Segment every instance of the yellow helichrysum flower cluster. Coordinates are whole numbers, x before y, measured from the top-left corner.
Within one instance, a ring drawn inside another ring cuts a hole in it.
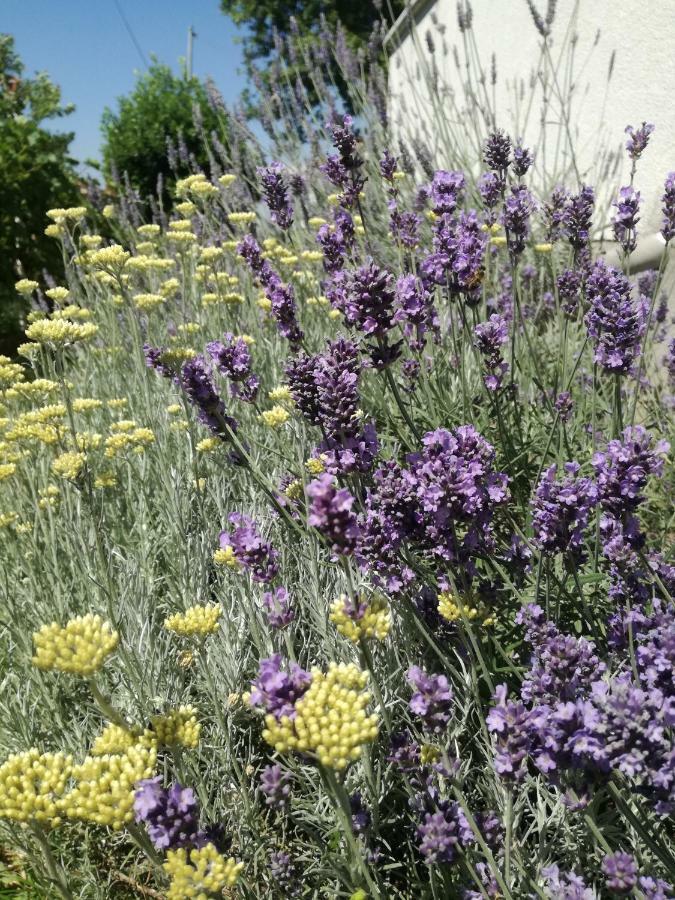
[[[310,475],[315,476],[322,474],[325,470],[325,455],[322,454],[318,457],[313,457],[306,460],[305,467]]]
[[[86,756],[82,763],[73,767],[72,774],[74,786],[63,798],[60,806],[67,817],[91,822],[118,830],[133,819],[134,788],[137,782],[152,776],[156,765],[157,749],[155,741],[142,737],[122,752],[97,756]]]
[[[39,378],[29,382],[16,381],[5,392],[4,399],[18,399],[24,397],[29,398],[34,396],[45,395],[55,391],[59,388],[57,383],[48,379]],[[2,374],[0,369],[0,382],[2,379]]]
[[[38,282],[24,278],[15,283],[15,290],[20,294],[27,295],[37,290],[39,286]]]
[[[226,546],[215,551],[213,555],[213,559],[216,564],[226,566],[236,571],[240,569],[240,564],[236,558],[234,553],[234,549],[230,546]]]
[[[52,288],[45,291],[46,296],[55,302],[59,303],[68,298],[70,292],[66,287],[58,286],[53,288]]]
[[[219,625],[219,620],[222,611],[220,606],[214,605],[196,605],[189,608],[183,613],[177,613],[167,618],[164,623],[165,628],[181,636],[204,636],[217,632]]]
[[[155,442],[155,437],[151,429],[140,427],[127,431],[119,431],[106,438],[105,445],[105,456],[108,458],[113,458],[129,450],[137,454],[141,454],[145,452],[145,448]]]
[[[53,670],[90,677],[100,669],[107,658],[116,648],[119,642],[119,634],[99,616],[93,613],[71,619],[64,627],[54,623],[43,625],[41,629],[33,634],[35,653],[33,663],[39,668],[45,670]]]
[[[9,478],[15,474],[17,468],[15,463],[2,463],[0,466],[0,482]]]
[[[268,427],[274,429],[281,427],[289,420],[290,416],[289,412],[282,406],[278,404],[268,410],[264,410],[260,415],[260,420]]]
[[[196,446],[197,452],[201,453],[210,452],[218,448],[222,442],[217,437],[208,437],[199,441]]]
[[[173,220],[174,221],[169,222],[169,228],[174,232],[188,232],[191,230],[192,226],[191,222],[183,219]]]
[[[191,217],[196,211],[197,207],[193,202],[189,201],[185,201],[178,204],[174,207],[175,211],[180,215],[186,218]]]
[[[61,223],[66,220],[71,220],[76,221],[83,218],[86,214],[87,211],[85,207],[73,207],[71,208],[57,208],[48,210],[46,214],[48,218],[53,219],[56,223]]]
[[[237,176],[231,173],[226,173],[218,178],[219,183],[223,186],[226,187],[232,184],[236,180]]]
[[[108,723],[101,732],[95,739],[90,751],[90,755],[95,756],[99,756],[124,753],[139,741],[140,733],[138,729],[128,729],[114,723]],[[149,742],[151,739],[151,735],[148,731],[145,737]]]
[[[151,293],[141,293],[135,295],[133,299],[134,306],[139,310],[144,311],[152,311],[163,304],[165,298],[161,294]]]
[[[284,716],[278,720],[271,714],[266,716],[263,738],[279,752],[296,751],[315,755],[319,762],[329,768],[340,770],[359,757],[361,745],[376,739],[378,732],[377,715],[367,715],[366,710],[371,695],[365,691],[368,675],[352,664],[336,664],[332,663],[326,674],[318,670],[312,670],[312,681],[308,690],[295,704],[295,719]]]
[[[24,369],[20,364],[14,363],[6,356],[0,354],[0,387],[13,384],[16,381],[22,381],[25,376]]]
[[[274,404],[284,404],[288,406],[294,406],[294,402],[289,387],[285,386],[280,386],[268,392],[268,397]]]
[[[137,227],[137,233],[142,236],[146,237],[150,237],[159,236],[161,229],[158,224],[145,224]]]
[[[535,243],[534,248],[535,252],[542,253],[542,254],[551,252],[553,248],[553,244],[548,242],[542,243]]]
[[[53,460],[51,467],[53,472],[57,475],[69,481],[75,481],[81,473],[84,467],[86,460],[85,454],[81,452],[68,451],[61,454]]]
[[[74,398],[72,402],[72,407],[75,412],[87,412],[96,409],[100,409],[103,405],[103,401],[97,398]]]
[[[61,799],[71,774],[73,765],[72,757],[61,753],[40,753],[37,749],[33,749],[10,755],[0,767],[0,818],[21,822],[34,821],[55,825],[59,824]]]
[[[118,244],[113,244],[91,252],[88,257],[88,262],[95,267],[107,270],[114,271],[122,269],[129,259],[131,254]]]
[[[174,260],[165,258],[152,257],[144,255],[129,258],[127,265],[127,269],[141,272],[154,271],[166,271],[172,268],[175,264]]]
[[[96,335],[99,327],[93,323],[77,323],[61,319],[52,320],[42,319],[27,327],[25,334],[32,341],[51,344],[60,345],[84,341]]]
[[[391,624],[391,616],[389,608],[383,597],[376,596],[368,603],[358,600],[352,603],[346,595],[342,595],[332,604],[329,618],[336,625],[338,632],[355,643],[362,639],[373,638],[383,641],[389,632]]]
[[[235,884],[243,867],[243,863],[237,863],[233,857],[225,859],[217,850],[213,844],[210,843],[199,849],[187,850],[183,848],[168,851],[163,866],[164,870],[171,880],[166,900],[185,900],[189,898],[204,900],[211,896],[222,896],[224,889]]]
[[[80,242],[82,246],[88,249],[94,249],[100,246],[103,240],[102,236],[97,234],[91,235],[86,234],[80,236]]]
[[[39,496],[38,505],[40,509],[54,508],[58,503],[60,496],[60,491],[58,487],[54,485],[48,485],[47,487],[39,490],[38,495]]]
[[[168,232],[166,236],[169,241],[175,244],[184,245],[191,245],[197,243],[197,236],[192,232],[172,231]]]
[[[231,224],[245,224],[252,223],[256,218],[255,212],[249,211],[241,211],[237,212],[232,212],[226,215]]]
[[[456,597],[449,592],[440,592],[438,599],[438,612],[446,621],[453,622],[465,620],[472,621],[482,618],[482,624],[486,626],[492,624],[494,620],[491,616],[487,615],[480,609],[467,603],[463,603],[460,599]]]
[[[151,726],[158,743],[165,746],[182,746],[188,748],[195,748],[198,744],[201,730],[201,726],[196,717],[196,710],[191,706],[182,706],[163,715],[151,717]]]

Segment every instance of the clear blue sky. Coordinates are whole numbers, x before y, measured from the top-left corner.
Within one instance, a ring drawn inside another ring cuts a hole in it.
[[[105,106],[114,106],[117,97],[133,89],[136,71],[143,69],[143,63],[116,6],[121,8],[146,59],[152,54],[178,69],[178,59],[186,56],[188,27],[192,24],[197,35],[193,45],[193,72],[200,77],[212,76],[227,103],[234,101],[245,84],[241,46],[237,41],[238,31],[226,15],[220,12],[218,0],[116,0],[68,0],[0,0],[0,31],[12,34],[28,75],[44,69],[61,88],[64,102],[76,104],[76,112],[58,122],[58,128],[75,131],[76,136],[70,148],[75,158],[99,157],[101,115]]]

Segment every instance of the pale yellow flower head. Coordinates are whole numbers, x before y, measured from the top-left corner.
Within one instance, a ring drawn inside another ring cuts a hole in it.
[[[214,605],[196,605],[189,608],[183,613],[177,613],[167,618],[164,623],[165,628],[180,636],[189,637],[195,636],[202,637],[215,633],[219,627],[219,621],[222,611],[220,606]]]
[[[188,855],[187,849],[168,850],[163,867],[170,880],[170,885],[166,896],[168,900],[185,900],[190,897],[205,900],[211,896],[223,896],[225,888],[235,885],[244,863],[237,863],[233,857],[226,859],[218,851],[213,844],[210,843],[199,849],[192,849]]]
[[[43,625],[41,629],[33,634],[35,653],[33,663],[42,670],[50,670],[90,677],[102,667],[105,661],[115,650],[119,642],[119,634],[99,616],[93,613],[71,619],[64,627],[54,623]]]

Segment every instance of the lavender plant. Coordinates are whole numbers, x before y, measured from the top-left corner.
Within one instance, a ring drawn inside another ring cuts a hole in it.
[[[624,269],[594,258],[594,189],[576,180],[543,194],[533,176],[539,160],[507,131],[494,128],[462,172],[455,158],[425,174],[397,151],[378,113],[376,68],[358,67],[338,41],[339,64],[352,67],[362,103],[355,119],[340,113],[318,63],[316,93],[325,107],[303,110],[294,91],[282,93],[309,140],[304,157],[279,120],[268,122],[274,151],[248,184],[249,160],[262,152],[239,122],[247,162],[212,141],[213,165],[179,181],[173,216],[138,222],[128,195],[103,211],[117,240],[97,234],[98,213],[81,208],[50,210],[48,228],[67,260],[68,283],[48,288],[20,281],[34,304],[20,363],[0,359],[1,634],[0,827],[3,843],[22,856],[45,896],[290,897],[673,897],[675,772],[675,624],[672,508],[673,356],[667,318],[656,305],[665,272],[632,276],[638,191],[621,191],[615,222]],[[646,125],[628,132],[636,186],[650,131]],[[673,232],[673,175],[664,173],[664,232],[668,252]],[[470,28],[470,7],[461,4],[461,28]]]

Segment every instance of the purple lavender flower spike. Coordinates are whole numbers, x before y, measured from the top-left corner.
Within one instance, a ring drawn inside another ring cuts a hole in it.
[[[419,841],[419,850],[426,864],[450,863],[454,861],[459,851],[463,850],[466,845],[473,843],[474,839],[473,833],[458,803],[441,802],[439,811],[425,813],[421,824],[416,831]]]
[[[566,210],[566,206],[569,196],[568,192],[564,186],[558,185],[552,191],[549,201],[544,204],[544,214],[547,230],[547,239],[552,242],[558,240],[562,235],[565,222]]]
[[[586,885],[582,878],[572,871],[562,873],[556,864],[542,869],[542,874],[545,883],[546,897],[550,900],[598,900],[598,896],[594,890]]]
[[[486,220],[488,224],[494,224],[496,217],[494,210],[499,203],[505,191],[505,183],[496,172],[491,171],[482,173],[477,184],[478,190],[484,205],[489,212],[486,216]]]
[[[519,139],[513,149],[513,168],[514,172],[519,178],[525,176],[533,164],[534,160],[534,156],[529,149],[524,147]]]
[[[279,162],[274,162],[266,167],[259,167],[257,171],[261,181],[264,199],[270,211],[272,220],[284,230],[289,229],[293,221],[293,208],[288,195],[288,189],[283,177],[284,166]]]
[[[638,868],[635,859],[629,854],[621,852],[616,852],[605,856],[602,862],[602,870],[605,877],[606,887],[618,895],[625,895],[632,891],[637,883]]]
[[[461,201],[465,187],[465,177],[462,171],[450,171],[440,170],[435,172],[430,189],[430,196],[434,213],[438,215],[446,215],[453,214]]]
[[[210,342],[206,348],[219,371],[232,382],[231,387],[232,396],[237,397],[245,402],[255,402],[259,386],[259,378],[252,373],[252,360],[248,346],[244,340],[239,337],[235,338],[231,333],[225,333],[223,341]]]
[[[618,200],[613,205],[617,210],[612,219],[614,238],[621,246],[625,254],[629,254],[637,247],[637,234],[636,229],[639,218],[638,214],[640,203],[640,193],[629,186],[620,188]]]
[[[262,706],[266,712],[274,715],[278,720],[285,716],[293,720],[296,714],[295,704],[304,694],[308,689],[312,680],[312,675],[293,662],[289,663],[287,672],[282,671],[282,658],[280,654],[276,654],[271,657],[260,661],[258,678],[252,684],[249,701],[252,706]]]
[[[655,125],[644,122],[637,129],[630,125],[625,128],[625,133],[629,135],[625,145],[629,156],[633,160],[638,160],[647,146],[651,135],[655,129]]]
[[[486,164],[493,170],[498,172],[505,173],[510,164],[511,150],[511,140],[503,131],[497,130],[489,135],[483,147],[483,153]]]
[[[644,318],[642,310],[633,299],[631,282],[624,274],[606,264],[603,259],[597,259],[586,281],[586,291],[590,307],[585,319],[587,330],[595,348],[595,359],[606,371],[622,374],[629,374],[639,353],[641,339],[644,329]]]
[[[306,490],[310,501],[308,524],[316,528],[328,541],[333,551],[340,555],[349,555],[355,551],[359,532],[356,516],[352,509],[354,498],[347,489],[336,487],[333,477],[326,472],[308,485]]]
[[[496,736],[495,769],[504,780],[522,781],[527,771],[527,761],[531,745],[530,730],[531,714],[521,702],[507,700],[507,686],[502,684],[496,687],[494,700],[495,704],[487,715],[486,723],[489,731]]]
[[[506,197],[502,214],[502,223],[506,231],[509,250],[516,255],[521,254],[525,248],[525,242],[530,232],[530,218],[536,207],[535,199],[525,186],[519,184],[511,186],[511,193]]]
[[[664,193],[662,199],[662,210],[663,216],[661,233],[667,244],[675,235],[675,172],[670,172],[666,178],[664,186]]]
[[[379,162],[380,173],[383,179],[393,184],[395,174],[397,170],[398,165],[396,157],[386,147],[383,156]]]
[[[583,186],[577,195],[569,197],[566,206],[564,216],[564,226],[567,237],[572,248],[577,252],[583,250],[588,246],[592,224],[592,217],[595,200],[593,188],[589,186]]]
[[[586,530],[592,513],[597,503],[598,497],[597,488],[591,479],[577,476],[580,468],[579,463],[573,462],[565,464],[565,476],[562,481],[557,479],[557,466],[554,464],[545,471],[536,489],[532,504],[534,536],[537,546],[545,552],[550,554],[569,551],[577,555],[581,554]]]
[[[222,434],[224,422],[228,425],[231,430],[236,431],[237,427],[236,422],[225,413],[225,406],[215,387],[205,360],[203,356],[199,355],[185,363],[177,377],[178,382],[187,396],[190,403],[196,407],[199,420],[216,434]]]
[[[557,279],[557,284],[559,295],[563,310],[567,316],[574,316],[578,308],[581,293],[582,281],[581,273],[577,270],[567,269],[560,274]]]
[[[444,731],[451,717],[453,696],[452,690],[445,675],[429,675],[417,666],[412,666],[406,674],[407,680],[415,690],[409,704],[410,710],[421,719],[426,727],[435,734]]]
[[[283,813],[289,808],[293,778],[291,774],[283,769],[280,764],[272,764],[263,768],[260,775],[259,788],[261,792],[265,797],[265,804],[270,808]]]
[[[263,593],[263,604],[266,610],[267,620],[272,628],[279,629],[283,629],[295,619],[295,612],[290,603],[290,599],[286,588],[281,586],[272,591]]]
[[[145,824],[150,838],[155,848],[164,851],[181,847],[202,847],[208,839],[205,832],[199,830],[199,807],[192,788],[184,788],[176,782],[167,789],[163,787],[161,776],[140,781],[135,785],[134,808],[136,822]]]
[[[508,364],[502,359],[501,348],[508,341],[508,327],[504,318],[497,314],[493,314],[488,321],[477,325],[474,330],[474,343],[484,359],[487,371],[483,378],[488,391],[495,392],[500,389],[504,376],[508,370]]]
[[[255,523],[248,516],[233,512],[228,518],[229,523],[234,526],[231,531],[221,531],[219,539],[221,549],[231,547],[235,558],[242,567],[250,572],[254,581],[264,583],[268,583],[274,579],[279,569],[278,562],[279,554],[270,543],[264,541],[258,531]]]
[[[438,316],[434,306],[432,293],[425,288],[421,280],[412,275],[402,275],[396,281],[396,300],[397,310],[392,321],[403,325],[405,335],[409,338],[411,348],[418,351],[423,350],[425,343],[425,334],[430,329],[437,332],[438,326]]]

